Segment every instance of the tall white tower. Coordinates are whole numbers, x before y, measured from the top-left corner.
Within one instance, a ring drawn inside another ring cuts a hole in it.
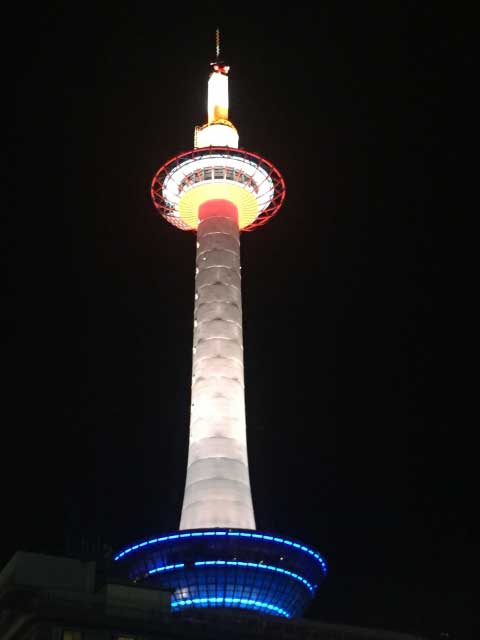
[[[300,542],[274,533],[263,533],[256,530],[249,478],[245,416],[240,249],[240,234],[265,223],[277,212],[285,197],[285,184],[278,170],[264,158],[238,147],[238,132],[228,118],[228,67],[219,61],[219,45],[217,32],[217,58],[212,67],[208,83],[207,124],[195,128],[194,148],[171,159],[155,175],[151,191],[154,204],[163,217],[177,227],[197,233],[193,351],[189,448],[185,491],[179,531],[141,542],[122,551],[116,557],[127,569],[129,578],[137,582],[146,580],[172,592],[171,610],[200,607],[238,608],[287,617],[297,616],[303,611],[326,574],[326,563],[316,551]]]
[[[158,172],[153,181],[152,194],[154,203],[167,220],[180,228],[194,230],[197,236],[192,384],[189,449],[187,473],[180,529],[223,527],[256,528],[249,479],[245,416],[240,247],[240,232],[263,223],[279,209],[285,194],[284,182],[278,171],[266,160],[238,148],[239,133],[229,119],[228,80],[229,67],[217,60],[212,66],[208,83],[207,124],[195,127],[194,150],[175,158]]]

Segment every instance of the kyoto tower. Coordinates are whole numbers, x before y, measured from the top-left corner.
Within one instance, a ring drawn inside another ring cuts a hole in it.
[[[197,236],[190,430],[186,482],[179,531],[141,542],[123,550],[114,559],[126,569],[130,580],[162,587],[172,592],[171,606],[173,611],[199,607],[235,608],[288,617],[300,616],[326,575],[326,562],[315,550],[298,541],[273,533],[256,531],[248,467],[244,388],[240,245],[240,232],[252,230],[265,223],[279,210],[285,195],[285,183],[279,171],[264,158],[240,148],[238,131],[229,119],[228,80],[229,66],[220,60],[219,34],[216,30],[216,60],[212,63],[208,82],[207,123],[195,128],[194,148],[171,159],[156,172],[151,189],[153,204],[165,220],[182,230],[196,232]]]

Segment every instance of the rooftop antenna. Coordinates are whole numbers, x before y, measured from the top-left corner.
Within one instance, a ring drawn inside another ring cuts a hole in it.
[[[216,60],[218,63],[220,52],[220,31],[218,27],[216,30]]]

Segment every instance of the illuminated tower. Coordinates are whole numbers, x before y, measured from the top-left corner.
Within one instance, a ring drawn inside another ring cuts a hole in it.
[[[173,590],[172,609],[177,610],[194,607],[222,607],[243,608],[288,617],[300,615],[326,574],[326,564],[317,552],[299,542],[278,535],[256,531],[249,479],[245,417],[240,259],[240,233],[266,223],[279,209],[286,194],[283,177],[269,161],[238,147],[238,132],[228,118],[228,66],[219,60],[219,38],[217,30],[217,53],[208,82],[208,122],[195,128],[194,149],[176,156],[160,168],[153,180],[151,193],[155,207],[164,218],[180,229],[197,232],[190,436],[186,482],[179,532],[142,542],[119,553],[115,559],[127,566],[130,580],[144,580]]]

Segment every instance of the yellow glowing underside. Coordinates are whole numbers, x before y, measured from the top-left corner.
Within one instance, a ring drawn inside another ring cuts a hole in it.
[[[198,226],[198,209],[201,204],[213,199],[225,199],[235,204],[238,210],[239,218],[239,228],[242,229],[252,223],[257,217],[259,212],[257,201],[254,195],[241,186],[233,184],[217,183],[211,183],[209,184],[202,184],[192,188],[182,196],[178,205],[178,210],[180,218],[189,226],[195,230]]]

